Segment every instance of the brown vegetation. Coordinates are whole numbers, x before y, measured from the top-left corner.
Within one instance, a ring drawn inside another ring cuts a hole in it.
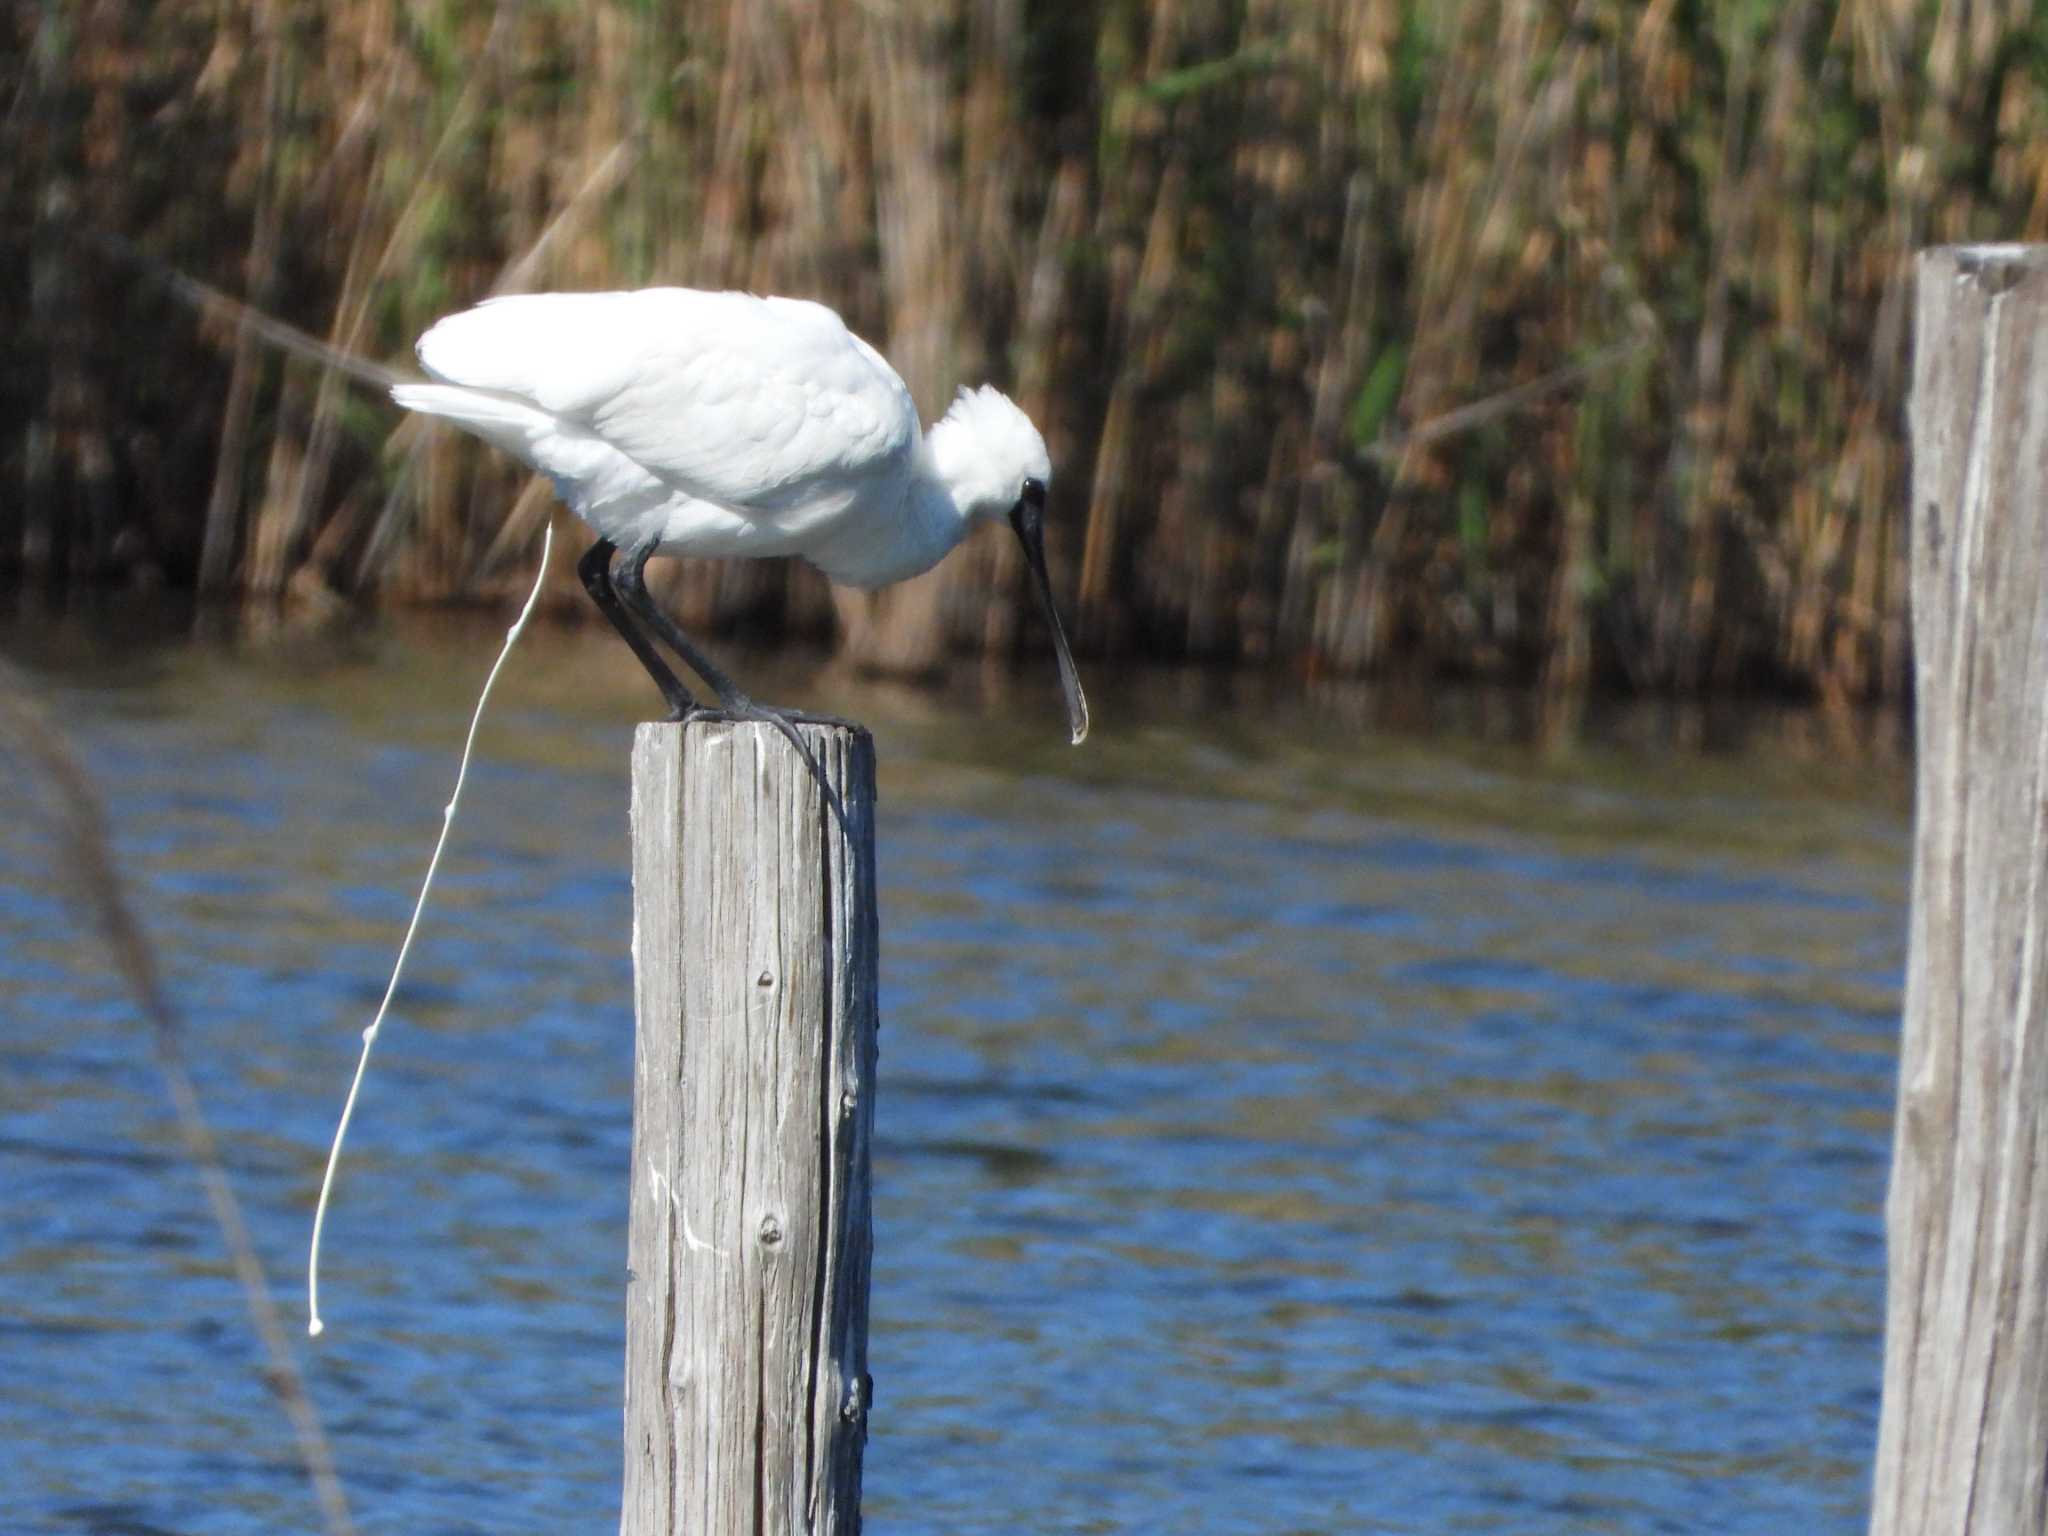
[[[102,229],[351,351],[396,361],[432,317],[498,289],[680,283],[811,294],[834,304],[898,363],[928,414],[962,381],[998,380],[1042,421],[1056,456],[1054,556],[1083,647],[1360,672],[1392,665],[1663,689],[1758,683],[1858,698],[1905,689],[1902,402],[1912,250],[1932,242],[2048,234],[2048,43],[2020,0],[1699,1],[1101,0],[1095,4],[596,0],[586,3],[25,0],[10,10],[0,250],[24,280],[0,286],[11,364],[0,384],[0,563],[24,582],[156,570],[210,590],[438,599],[499,594],[552,502],[495,456],[178,307],[162,288],[77,240]],[[1029,606],[1006,545],[991,539],[878,601],[831,591],[805,568],[716,562],[678,572],[677,595],[697,623],[839,633],[866,660],[915,669],[951,648],[1008,648]]]

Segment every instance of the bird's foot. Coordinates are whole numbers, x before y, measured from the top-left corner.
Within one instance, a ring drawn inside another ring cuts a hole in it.
[[[717,707],[697,704],[670,718],[686,723],[697,721],[752,721],[773,725],[795,750],[825,796],[828,807],[845,835],[851,840],[852,832],[843,803],[810,749],[796,729],[798,723],[863,729],[852,722],[759,704],[735,690],[724,696]]]
[[[695,703],[685,708],[672,709],[666,718],[670,721],[686,723],[691,721],[724,722],[749,721],[774,724],[805,725],[861,731],[867,730],[859,722],[835,715],[759,704],[741,696],[716,705]]]
[[[806,711],[790,711],[787,716],[797,723],[847,729],[857,732],[865,732],[866,728],[859,722],[847,718],[829,714]]]

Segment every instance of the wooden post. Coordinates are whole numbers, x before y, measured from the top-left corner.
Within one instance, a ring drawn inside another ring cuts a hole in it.
[[[2043,1471],[2048,1471],[2048,247],[1939,248],[1920,255],[1912,403],[1911,571],[1917,699],[1917,804],[1907,976],[1893,1170],[1887,1209],[1889,1276],[1884,1392],[1871,1526],[1877,1536],[2041,1532],[2048,1517]]]
[[[873,850],[874,762],[871,738],[853,727],[799,726],[848,813],[849,839],[799,756],[771,726],[705,722],[641,725],[634,741],[632,803],[637,1040],[630,1218],[622,1536],[760,1536],[858,1531],[861,1470],[867,1420],[866,1334],[871,1245],[870,1142],[875,1061],[877,939]]]

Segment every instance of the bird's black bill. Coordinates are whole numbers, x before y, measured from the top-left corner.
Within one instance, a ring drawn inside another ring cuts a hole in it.
[[[1072,744],[1079,745],[1086,737],[1089,727],[1088,708],[1068,642],[1054,604],[1043,548],[1043,492],[1037,499],[1021,499],[1012,510],[1010,520],[1023,548],[1043,610],[1052,633],[1061,680],[1069,713]]]

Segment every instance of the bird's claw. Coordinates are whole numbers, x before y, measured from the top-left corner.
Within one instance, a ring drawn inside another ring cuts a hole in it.
[[[665,718],[672,723],[708,722],[753,722],[838,728],[859,731],[866,729],[858,722],[834,715],[758,704],[743,696],[716,705],[698,704],[671,710]]]

